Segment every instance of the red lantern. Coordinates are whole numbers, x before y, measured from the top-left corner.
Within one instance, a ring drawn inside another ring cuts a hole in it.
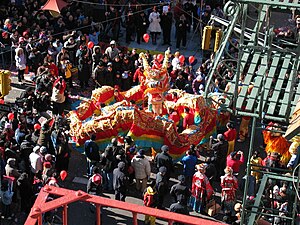
[[[161,54],[158,54],[157,57],[158,62],[162,62],[164,58],[165,57]]]
[[[66,178],[68,174],[65,170],[62,170],[60,173],[60,177],[63,182]]]
[[[185,57],[182,55],[179,56],[179,61],[182,63],[186,62],[185,61]]]
[[[15,119],[14,118],[14,114],[13,113],[9,113],[8,115],[8,119],[11,120]]]
[[[34,126],[34,130],[40,130],[41,128],[40,124],[35,124]]]
[[[195,57],[194,56],[190,56],[189,59],[189,63],[191,64],[195,61]]]
[[[88,46],[89,49],[92,49],[94,47],[94,43],[91,41],[89,41],[87,46]]]
[[[145,33],[143,36],[144,41],[145,41],[147,44],[150,38],[149,34]]]

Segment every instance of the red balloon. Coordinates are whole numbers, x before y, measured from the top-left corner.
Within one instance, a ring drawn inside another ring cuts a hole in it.
[[[40,124],[35,124],[34,126],[34,130],[40,130],[41,128]]]
[[[89,41],[87,46],[88,46],[89,49],[92,49],[94,47],[94,43],[91,41]]]
[[[194,56],[190,56],[189,59],[189,63],[191,64],[195,61],[195,57]]]
[[[184,63],[185,59],[186,58],[182,55],[179,56],[179,61],[182,63]]]
[[[144,41],[145,41],[147,44],[150,38],[149,34],[145,33],[143,36]]]
[[[4,104],[5,103],[3,99],[0,99],[0,104]]]
[[[62,170],[60,173],[60,177],[63,182],[66,178],[68,174],[65,170]]]
[[[8,115],[8,119],[11,120],[15,119],[14,118],[14,114],[13,113],[9,113]]]
[[[159,62],[163,62],[161,61],[165,58],[164,57],[162,54],[158,54],[157,57],[157,59]]]

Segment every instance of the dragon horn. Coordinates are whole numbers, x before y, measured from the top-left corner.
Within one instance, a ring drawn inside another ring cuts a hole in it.
[[[165,51],[165,55],[162,67],[163,69],[167,69],[169,59],[170,55],[170,49],[169,48]]]
[[[139,55],[140,59],[141,57],[143,61],[143,66],[145,70],[148,70],[150,67],[144,53],[140,53]]]

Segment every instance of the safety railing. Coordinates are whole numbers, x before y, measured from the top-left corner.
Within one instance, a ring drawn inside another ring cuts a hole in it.
[[[82,191],[75,191],[57,187],[51,186],[44,186],[41,190],[29,215],[24,225],[36,225],[34,224],[42,225],[43,214],[50,211],[61,207],[63,208],[62,215],[63,225],[67,225],[68,223],[67,217],[68,209],[67,205],[74,202],[78,201],[82,201],[91,203],[95,204],[96,208],[96,216],[95,220],[97,225],[101,225],[101,215],[100,211],[101,207],[106,207],[115,208],[123,210],[132,212],[133,225],[138,225],[138,220],[137,215],[142,214],[156,217],[165,220],[167,220],[170,225],[174,222],[180,222],[186,224],[197,225],[201,224],[210,225],[217,225],[221,223],[215,221],[189,216],[175,213],[157,209],[119,201],[101,197],[88,194]],[[59,197],[51,201],[47,201],[49,195],[54,195]]]

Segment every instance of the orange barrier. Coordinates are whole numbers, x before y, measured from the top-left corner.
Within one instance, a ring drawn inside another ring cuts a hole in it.
[[[195,217],[174,213],[168,211],[156,209],[125,202],[110,199],[92,195],[90,195],[82,191],[75,191],[57,187],[51,186],[44,186],[41,190],[29,215],[24,225],[34,225],[38,222],[38,225],[42,225],[42,217],[43,213],[53,210],[60,207],[63,207],[63,225],[67,225],[67,205],[74,202],[79,201],[89,202],[96,205],[96,224],[101,225],[100,210],[101,207],[108,207],[115,208],[127,211],[131,211],[133,216],[133,224],[138,225],[137,215],[140,214],[148,215],[167,220],[170,225],[174,222],[180,222],[186,224],[197,225],[201,224],[210,225],[217,225],[222,223]],[[59,197],[51,201],[47,201],[47,199],[50,194],[54,195]]]

